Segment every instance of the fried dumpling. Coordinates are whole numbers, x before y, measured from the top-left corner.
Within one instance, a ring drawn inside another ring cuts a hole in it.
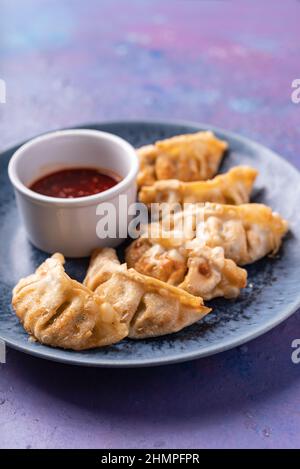
[[[41,343],[56,347],[77,350],[83,350],[113,344],[128,336],[134,338],[146,338],[175,332],[197,321],[211,310],[203,305],[203,300],[158,280],[140,274],[133,269],[127,270],[126,264],[120,265],[113,249],[103,249],[93,255],[84,285],[70,278],[63,269],[64,257],[60,254],[55,254],[41,265],[34,274],[20,280],[13,291],[12,305],[26,331]]]
[[[209,131],[203,131],[192,134],[186,134],[180,135],[156,142],[152,145],[147,145],[140,148],[137,151],[140,161],[140,170],[137,180],[138,186],[151,185],[157,180],[172,179],[177,179],[183,181],[195,181],[209,179],[215,175],[219,167],[224,153],[228,146],[226,142],[221,140],[217,139],[213,133]]]
[[[158,244],[169,249],[175,247],[185,246],[186,242],[195,239],[200,240],[202,244],[211,247],[223,247],[226,258],[231,259],[239,265],[244,265],[254,262],[268,254],[276,254],[288,229],[288,223],[270,208],[262,204],[223,205],[219,204],[207,203],[205,204],[190,204],[188,208],[147,226],[145,232],[140,239],[134,242],[127,252],[129,258],[133,256],[130,252],[134,247],[134,243],[138,243],[140,250],[142,244]]]
[[[246,287],[247,283],[247,271],[237,266],[233,260],[225,258],[223,247],[217,247],[211,248],[207,246],[199,246],[199,248],[188,249],[187,272],[182,283],[178,287],[183,289],[194,295],[200,295],[203,299],[208,300],[218,297],[235,298],[240,294],[240,290]]]
[[[225,258],[223,248],[219,247],[211,248],[207,246],[203,246],[199,243],[191,242],[190,247],[188,242],[181,246],[168,249],[158,244],[152,244],[145,238],[134,241],[127,251],[126,259],[129,266],[134,268],[144,274],[154,277],[183,289],[194,295],[202,297],[206,301],[216,297],[235,298],[239,295],[241,288],[245,287],[247,283],[247,271],[239,267],[231,260]]]
[[[122,323],[118,312],[102,296],[94,294],[87,288],[80,283],[70,278],[63,269],[64,257],[60,254],[55,254],[39,266],[34,274],[20,280],[13,291],[12,305],[16,313],[27,332],[41,343],[57,347],[77,350],[81,350],[113,344],[123,339],[128,333],[128,328],[126,324]]]
[[[120,265],[113,249],[105,248],[94,251],[84,284],[98,295],[104,296],[107,300],[119,314],[122,322],[128,323],[128,337],[136,339],[158,336],[176,332],[189,325],[199,320],[211,310],[204,306],[202,298],[193,296],[180,289],[153,278],[143,275],[132,269],[127,269],[126,264]]]
[[[227,173],[219,175],[212,179],[205,181],[185,182],[173,179],[169,180],[162,180],[156,181],[152,186],[143,186],[139,193],[139,198],[140,202],[150,205],[152,203],[167,203],[171,204],[176,203],[182,204],[187,203],[208,202],[212,202],[237,205],[249,202],[250,195],[257,173],[256,169],[246,166],[237,166],[228,171]]]

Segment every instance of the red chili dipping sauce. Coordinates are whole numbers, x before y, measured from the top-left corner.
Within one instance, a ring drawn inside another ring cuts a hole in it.
[[[100,193],[116,185],[121,180],[118,176],[106,174],[97,169],[91,168],[67,168],[44,176],[31,184],[29,188],[34,191],[41,194],[52,197],[65,198],[75,198],[88,196]]]

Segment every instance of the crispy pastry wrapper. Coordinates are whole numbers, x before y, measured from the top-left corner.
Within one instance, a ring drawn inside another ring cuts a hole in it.
[[[191,134],[186,134],[180,135],[156,142],[152,145],[147,145],[140,148],[137,151],[140,161],[140,170],[137,180],[138,186],[151,185],[157,180],[176,179],[183,181],[195,181],[209,179],[215,175],[219,167],[225,151],[228,146],[226,142],[219,139],[210,131],[202,131]]]
[[[185,182],[173,179],[167,180],[160,180],[149,186],[143,186],[139,193],[139,201],[149,206],[153,203],[183,204],[188,203],[211,202],[236,205],[248,203],[254,182],[258,173],[255,169],[247,166],[237,166],[228,171],[227,173],[219,175],[212,179],[205,181]]]
[[[64,257],[57,253],[43,263],[38,268],[35,273],[19,281],[13,291],[12,305],[26,331],[40,342],[51,346],[77,350],[81,350],[113,344],[123,339],[127,334],[127,325],[122,323],[118,314],[110,304],[103,296],[97,295],[77,281],[71,279],[65,272],[63,267]]]
[[[164,219],[156,223],[151,224],[142,236],[131,244],[126,251],[126,263],[143,274],[149,275],[184,289],[195,295],[199,295],[205,300],[220,296],[231,298],[238,296],[240,289],[246,287],[247,275],[245,270],[239,267],[256,261],[267,255],[272,255],[276,254],[288,229],[287,222],[265,205],[259,204],[226,205],[220,204],[207,203],[198,205],[191,205],[189,209],[176,212],[166,224]]]
[[[126,257],[128,265],[133,267],[141,273],[155,277],[185,290],[194,295],[202,297],[205,301],[217,297],[234,298],[238,296],[242,288],[246,287],[247,281],[247,274],[246,270],[239,267],[230,259],[226,259],[224,255],[224,249],[220,247],[211,248],[200,243],[196,240],[178,247],[174,247],[169,249],[157,244],[150,244],[147,239],[142,238],[134,242],[128,249]]]
[[[145,251],[147,246],[157,244],[167,249],[183,247],[188,240],[199,239],[202,244],[211,247],[223,247],[226,258],[231,259],[239,265],[245,265],[256,261],[267,255],[273,255],[277,253],[284,237],[288,230],[288,222],[266,205],[251,203],[236,206],[210,203],[203,204],[189,204],[188,208],[175,213],[159,221],[146,226],[141,238],[133,242],[127,251],[127,261],[131,267],[135,264],[130,260],[136,256],[133,251]]]
[[[77,350],[82,350],[114,344],[126,337],[143,338],[173,333],[199,320],[211,310],[204,306],[202,298],[194,296],[180,289],[153,278],[147,277],[120,264],[113,249],[103,249],[94,253],[83,285],[69,277],[64,270],[64,257],[60,254],[55,254],[38,267],[35,273],[19,281],[13,291],[12,305],[17,315],[27,332],[41,343],[56,347]]]
[[[124,321],[128,324],[129,330],[128,337],[137,339],[158,336],[176,332],[200,319],[211,310],[204,306],[202,298],[194,296],[183,290],[156,279],[141,274],[134,269],[127,269],[125,264],[119,266],[119,271],[116,271],[115,260],[111,260],[112,248],[99,249],[93,254],[84,284],[97,294],[104,295],[118,312]]]

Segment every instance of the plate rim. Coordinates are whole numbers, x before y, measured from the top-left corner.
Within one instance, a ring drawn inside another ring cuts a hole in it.
[[[65,350],[42,345],[46,350],[34,349],[25,345],[21,344],[17,341],[3,337],[0,330],[0,339],[4,341],[7,346],[30,355],[55,362],[72,365],[105,368],[124,368],[147,367],[167,365],[189,361],[210,356],[235,348],[255,339],[271,330],[288,318],[298,310],[300,306],[300,290],[299,294],[295,301],[285,307],[280,315],[275,321],[272,318],[261,327],[260,325],[241,335],[235,339],[229,339],[219,345],[211,344],[200,351],[184,352],[171,356],[170,355],[154,358],[137,359],[129,360],[128,359],[111,361],[104,358],[100,359],[64,357],[48,354],[48,350]],[[123,120],[112,120],[97,122],[89,122],[78,125],[59,128],[56,130],[69,129],[91,128],[110,125],[123,126],[130,124],[133,125],[145,126],[149,125],[156,126],[192,127],[196,130],[210,130],[220,135],[221,134],[247,145],[267,152],[291,170],[293,170],[300,177],[300,172],[296,167],[273,150],[256,141],[232,131],[216,126],[188,120],[160,119],[127,119]],[[23,142],[1,151],[0,155],[13,151],[33,137],[31,137]],[[49,132],[47,131],[37,135],[42,135]]]

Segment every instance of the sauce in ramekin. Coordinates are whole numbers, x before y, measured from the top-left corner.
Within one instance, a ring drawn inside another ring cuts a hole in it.
[[[33,191],[47,196],[59,198],[73,198],[84,197],[97,194],[105,191],[116,185],[121,179],[119,176],[111,173],[106,173],[99,169],[82,167],[78,168],[70,168],[64,169],[51,173],[40,178],[31,184],[29,188]]]

